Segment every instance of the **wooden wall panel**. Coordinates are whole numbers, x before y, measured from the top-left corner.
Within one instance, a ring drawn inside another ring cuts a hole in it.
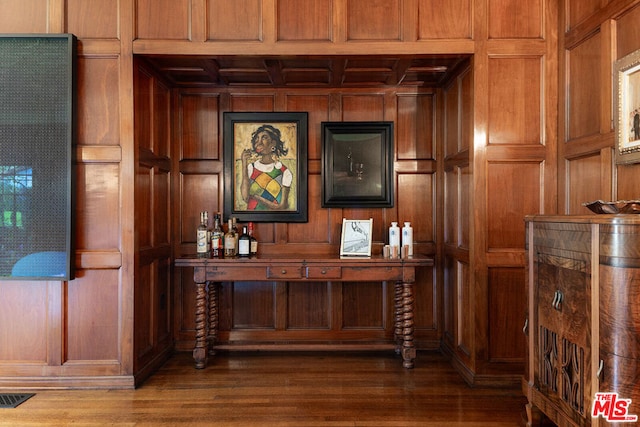
[[[436,347],[439,347],[439,342],[441,338],[440,328],[441,307],[439,303],[440,294],[435,290],[439,289],[435,284],[433,270],[429,269],[419,269],[416,274],[416,280],[417,286],[414,286],[415,306],[416,310],[414,314],[415,330],[420,334],[434,342]]]
[[[153,125],[152,142],[149,148],[156,156],[166,158],[170,157],[170,132],[171,128],[170,117],[170,100],[169,89],[160,79],[155,79],[153,89],[153,101],[154,107],[152,119]]]
[[[342,326],[343,329],[364,329],[371,328],[384,329],[386,325],[387,315],[386,311],[388,298],[386,285],[377,282],[371,283],[365,283],[361,282],[357,283],[343,282],[342,287],[342,317],[343,321]]]
[[[385,100],[384,95],[354,95],[344,94],[342,97],[342,121],[378,121],[385,120]]]
[[[600,109],[593,106],[600,105],[601,99],[599,90],[585,90],[585,88],[596,88],[600,86],[601,79],[599,62],[601,61],[600,52],[601,37],[597,34],[567,52],[569,73],[567,125],[567,141],[577,138],[600,133]]]
[[[444,153],[445,157],[457,154],[460,148],[460,110],[459,112],[460,104],[459,100],[460,92],[457,82],[445,90],[444,95]]]
[[[2,6],[3,11],[0,15],[0,33],[46,33],[49,27],[48,19],[48,0],[4,0]]]
[[[242,329],[246,328],[257,329],[276,329],[276,291],[277,285],[270,282],[256,283],[246,282],[235,282],[229,287],[223,289],[231,291],[231,307],[233,308],[231,318],[231,328],[236,329]],[[221,301],[224,301],[224,295],[221,295]]]
[[[119,211],[120,200],[119,202],[120,169],[117,164],[88,163],[76,165],[76,196],[75,241],[77,250],[101,250],[118,249],[120,245],[118,231],[120,226]]]
[[[135,0],[136,4],[136,20],[137,38],[144,39],[177,40],[186,40],[190,38],[190,0]]]
[[[474,348],[474,342],[475,310],[472,297],[473,293],[471,281],[471,273],[469,264],[465,262],[459,262],[456,264],[457,272],[456,277],[457,281],[456,286],[456,297],[455,301],[456,307],[455,313],[456,319],[456,349],[460,351],[462,355],[470,355]]]
[[[318,41],[322,40],[329,41],[332,37],[332,0],[277,0],[277,39],[282,41],[295,40],[311,40]]]
[[[287,306],[291,308],[287,310],[287,329],[329,329],[331,325],[330,299],[331,285],[325,282],[316,282],[304,283],[292,282],[288,284]]]
[[[489,144],[541,144],[542,119],[541,96],[542,71],[541,58],[503,57],[489,59],[489,85],[491,93],[489,99]],[[509,80],[509,86],[502,83]]]
[[[640,48],[640,27],[637,22],[640,22],[640,6],[637,6],[623,15],[617,20],[616,27],[616,47],[617,59],[621,58],[631,53]]]
[[[402,0],[346,0],[347,4],[347,22],[346,26],[347,40],[400,40],[402,35]]]
[[[488,280],[489,286],[489,325],[488,332],[489,342],[488,349],[489,355],[488,359],[494,361],[501,361],[520,360],[525,357],[526,341],[521,327],[513,327],[513,325],[519,326],[524,325],[526,306],[526,282],[523,268],[490,268]]]
[[[79,145],[94,145],[117,146],[119,142],[120,109],[118,97],[112,96],[114,88],[118,87],[118,57],[95,57],[84,55],[78,58],[78,86],[77,139]]]
[[[208,40],[257,41],[263,39],[263,28],[262,23],[263,17],[262,0],[235,0],[231,2],[227,0],[208,0],[207,12],[208,14]]]
[[[195,232],[196,228],[199,223],[199,212],[206,210],[212,213],[222,211],[221,206],[217,206],[218,193],[222,191],[221,178],[221,174],[209,174],[183,173],[180,177],[180,188],[181,194],[179,197],[180,221],[179,225],[180,233],[180,241],[189,244],[193,244],[193,253],[195,253],[195,243],[196,239]]]
[[[275,96],[272,94],[262,94],[258,93],[254,94],[248,94],[245,91],[237,93],[232,93],[230,99],[231,111],[238,112],[270,112],[275,110]]]
[[[177,126],[181,138],[180,147],[181,149],[179,159],[201,159],[217,160],[221,158],[220,147],[218,143],[221,134],[218,121],[210,119],[217,116],[219,109],[219,96],[214,94],[181,93],[177,95],[179,115],[181,119]]]
[[[116,39],[119,37],[118,30],[118,2],[111,0],[92,0],[90,3],[85,0],[67,0],[64,2],[66,7],[67,31],[75,35],[81,39]]]
[[[459,77],[460,90],[462,94],[460,102],[460,112],[461,116],[460,121],[460,134],[459,149],[461,152],[465,152],[469,150],[474,140],[474,107],[472,94],[474,93],[473,88],[473,74],[471,66],[463,71]]]
[[[419,95],[411,94],[397,96],[397,103],[398,107],[397,122],[397,133],[396,143],[398,160],[430,159],[434,159],[435,129],[435,94],[429,94]]]
[[[49,307],[48,300],[47,282],[25,281],[1,281],[0,286],[0,324],[3,325],[0,335],[0,370],[3,363],[19,361],[30,363],[46,364],[48,360],[48,341],[49,313],[52,309],[60,311],[61,307]],[[14,339],[17,335],[21,339]]]
[[[309,160],[319,160],[322,158],[321,123],[324,121],[330,121],[329,109],[331,97],[328,93],[308,94],[293,93],[291,94],[286,94],[286,111],[294,112],[296,111],[307,112],[308,116],[308,147],[307,151]]]
[[[588,212],[582,205],[582,203],[599,199],[606,189],[602,188],[601,164],[602,160],[599,154],[586,156],[573,159],[567,161],[568,166],[567,183],[570,190],[568,201],[568,214],[576,215],[579,214],[587,214]]]
[[[471,38],[472,30],[472,0],[441,0],[437,1],[429,0],[418,0],[418,40],[443,39],[462,39]]]
[[[565,6],[567,17],[567,29],[571,29],[596,12],[602,6],[602,0],[566,0],[566,6]]]
[[[490,0],[488,4],[489,16],[489,38],[494,39],[507,39],[540,38],[543,36],[542,28],[543,0],[530,0],[525,2],[518,0]]]
[[[119,291],[118,270],[85,270],[79,273],[75,280],[68,282],[67,287],[68,292],[65,305],[66,319],[65,329],[67,333],[66,348],[66,360],[73,361],[119,360]]]
[[[472,230],[472,217],[467,213],[471,212],[471,198],[474,191],[472,168],[468,165],[460,168],[458,174],[459,202],[457,216],[459,219],[458,228],[458,247],[465,249],[469,249],[471,246]]]
[[[453,168],[455,169],[445,171],[443,182],[445,195],[443,205],[444,215],[443,219],[444,233],[443,231],[444,243],[446,245],[456,245],[458,240],[457,228],[458,220],[458,199],[457,195],[459,194],[458,181],[458,168]]]
[[[542,169],[539,162],[490,162],[487,167],[487,230],[486,234],[488,249],[523,249],[525,243],[524,226],[523,219],[525,215],[535,214],[541,211],[541,193],[540,186]]]
[[[331,232],[335,224],[331,209],[323,209],[321,206],[322,194],[322,181],[319,173],[309,174],[307,178],[308,184],[308,223],[291,223],[287,225],[287,232],[288,242],[292,244],[306,245],[311,244],[339,244],[339,240],[334,238],[335,234]],[[256,233],[257,238],[262,239],[263,235]],[[262,240],[272,242],[274,239]]]
[[[153,350],[153,324],[152,319],[149,315],[149,310],[144,309],[148,302],[153,300],[153,277],[152,264],[146,263],[142,264],[137,267],[136,276],[136,291],[134,296],[135,300],[135,305],[137,309],[134,313],[134,323],[136,326],[134,332],[134,353],[137,361],[143,359]]]
[[[154,191],[153,184],[153,168],[145,165],[139,165],[136,172],[136,232],[138,240],[138,245],[140,249],[148,249],[152,247],[153,216],[161,212],[155,212],[152,205],[153,201],[152,195]]]
[[[434,174],[407,174],[401,173],[397,175],[397,184],[398,190],[396,200],[397,211],[401,227],[405,221],[411,222],[413,229],[414,237],[414,243],[417,247],[416,252],[420,250],[419,246],[423,243],[435,243],[435,226],[434,222],[435,214],[435,178]]]

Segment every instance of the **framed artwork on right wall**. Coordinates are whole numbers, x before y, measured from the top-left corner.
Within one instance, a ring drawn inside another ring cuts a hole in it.
[[[640,162],[640,49],[614,62],[613,70],[614,84],[614,115],[616,164],[627,164]]]

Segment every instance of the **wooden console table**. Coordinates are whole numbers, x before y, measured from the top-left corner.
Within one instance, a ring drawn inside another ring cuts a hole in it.
[[[419,256],[406,259],[386,259],[381,257],[361,258],[340,258],[320,255],[315,257],[297,258],[290,256],[271,256],[267,257],[206,259],[191,257],[179,258],[175,260],[176,267],[190,267],[194,269],[194,280],[196,287],[196,307],[195,320],[196,340],[193,352],[196,368],[202,369],[207,365],[209,347],[214,348],[218,330],[218,296],[217,283],[222,282],[247,281],[298,281],[337,281],[352,282],[391,281],[395,282],[394,349],[402,356],[404,368],[413,368],[416,355],[414,341],[414,304],[413,289],[416,268],[433,266],[433,259]]]

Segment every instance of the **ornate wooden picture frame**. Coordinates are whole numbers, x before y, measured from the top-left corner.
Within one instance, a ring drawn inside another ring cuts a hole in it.
[[[308,128],[306,112],[264,112],[249,113],[227,112],[224,116],[223,132],[224,154],[224,218],[236,217],[240,222],[304,222],[308,221],[307,190],[307,136]]]
[[[640,162],[640,49],[615,62],[613,71],[615,92],[614,107],[614,115],[616,154],[616,164],[627,164]]]
[[[393,122],[322,122],[321,127],[322,153],[322,207],[393,207],[393,141],[394,127]]]

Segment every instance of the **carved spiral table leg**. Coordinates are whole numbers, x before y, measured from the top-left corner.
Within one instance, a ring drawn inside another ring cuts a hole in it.
[[[403,319],[403,287],[401,281],[396,281],[394,288],[394,342],[396,346],[395,353],[400,355],[403,341],[402,327]]]
[[[217,340],[218,324],[219,315],[218,312],[218,282],[210,282],[208,285],[208,296],[209,310],[208,333],[209,351],[209,355],[215,355],[215,345]]]
[[[200,282],[196,284],[196,296],[195,319],[195,347],[193,351],[193,355],[195,362],[195,367],[201,369],[205,367],[207,362],[207,303],[206,282]]]
[[[414,341],[414,314],[413,309],[414,305],[413,288],[413,283],[403,283],[402,301],[403,311],[402,333],[403,341],[402,347],[403,367],[408,368],[413,368],[416,355],[416,351]]]

